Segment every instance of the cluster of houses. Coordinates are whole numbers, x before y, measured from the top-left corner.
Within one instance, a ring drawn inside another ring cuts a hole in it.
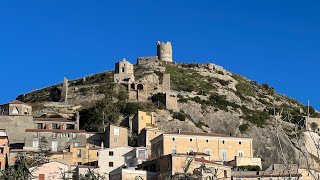
[[[275,165],[266,171],[262,171],[261,159],[253,157],[253,139],[220,134],[187,132],[179,130],[175,132],[164,132],[157,128],[152,113],[138,111],[127,127],[123,127],[115,125],[110,125],[105,128],[105,132],[101,133],[88,132],[79,129],[79,114],[72,118],[33,118],[31,106],[16,100],[0,106],[1,113],[0,118],[0,127],[7,127],[0,130],[0,168],[3,170],[13,165],[18,157],[27,156],[40,151],[41,139],[46,139],[47,148],[51,150],[49,162],[30,169],[35,179],[61,179],[62,172],[67,173],[67,178],[78,179],[90,172],[97,174],[101,179],[120,180],[134,179],[138,178],[152,180],[173,178],[178,178],[186,173],[205,178],[238,179],[266,179],[293,178],[314,179],[316,172],[296,167],[289,170],[280,165]],[[130,147],[128,136],[131,132],[137,134],[137,147]],[[255,167],[259,171],[248,171],[245,167]],[[19,121],[29,121],[31,118],[32,122],[26,123],[20,123]]]

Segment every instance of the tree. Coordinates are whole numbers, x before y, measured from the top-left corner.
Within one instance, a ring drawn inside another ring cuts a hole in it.
[[[310,124],[311,128],[314,132],[318,130],[318,124],[315,122],[313,122]]]

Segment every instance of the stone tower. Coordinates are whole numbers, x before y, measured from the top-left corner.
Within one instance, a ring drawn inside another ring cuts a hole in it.
[[[169,43],[169,41],[165,43],[163,42],[157,41],[156,46],[157,44],[157,55],[160,61],[172,62],[172,46],[170,41]]]
[[[61,93],[61,98],[66,102],[67,102],[68,96],[68,80],[65,76],[64,79],[64,80]]]

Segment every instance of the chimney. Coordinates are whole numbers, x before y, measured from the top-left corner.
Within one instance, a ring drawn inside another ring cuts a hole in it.
[[[181,129],[178,129],[178,134],[181,134]]]

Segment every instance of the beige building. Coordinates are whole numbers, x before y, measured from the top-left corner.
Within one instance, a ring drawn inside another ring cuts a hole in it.
[[[17,100],[15,100],[6,104],[0,105],[0,115],[18,116],[32,116],[32,107],[29,105]]]
[[[142,130],[143,129],[147,127],[153,127],[154,124],[153,119],[152,113],[142,112],[144,111],[138,111],[132,119],[132,132],[136,134],[140,134]]]
[[[115,83],[124,84],[130,84],[135,81],[134,78],[134,69],[133,65],[124,58],[120,62],[116,63],[115,67],[114,80]]]
[[[163,133],[164,132],[156,127],[147,127],[143,129],[142,129],[139,135],[138,136],[138,146],[142,146],[146,147],[148,152],[148,156],[151,156],[151,140],[152,140],[157,137]]]
[[[225,162],[235,160],[236,157],[242,157],[253,158],[253,150],[252,143],[253,139],[249,138],[235,137],[225,135],[209,133],[204,133],[184,132],[179,130],[178,132],[166,132],[152,140],[151,141],[151,155],[154,157],[160,157],[164,155],[175,154],[183,154],[195,152],[196,153],[204,153],[210,155],[210,160]]]
[[[105,130],[105,147],[108,148],[123,147],[128,146],[128,130],[126,127],[122,127],[114,125],[109,125]]]
[[[129,147],[118,147],[114,148],[109,148],[101,150],[99,150],[98,155],[99,153],[98,160],[98,166],[100,169],[100,174],[105,176],[109,176],[110,173],[115,170],[121,168],[119,169],[126,167],[135,167],[145,161],[146,161],[147,157],[147,153],[146,148],[142,147],[137,148]]]
[[[179,154],[169,154],[171,155],[166,155],[156,159],[148,161],[140,165],[138,169],[143,170],[150,172],[157,172],[157,179],[160,180],[172,177],[172,176],[177,177],[183,173],[188,162],[190,162],[190,165],[188,169],[186,169],[188,173],[202,176],[202,178],[221,179],[231,179],[231,166],[226,166],[221,163],[210,161],[203,158],[199,158],[193,155]],[[205,174],[201,169],[205,170]]]

